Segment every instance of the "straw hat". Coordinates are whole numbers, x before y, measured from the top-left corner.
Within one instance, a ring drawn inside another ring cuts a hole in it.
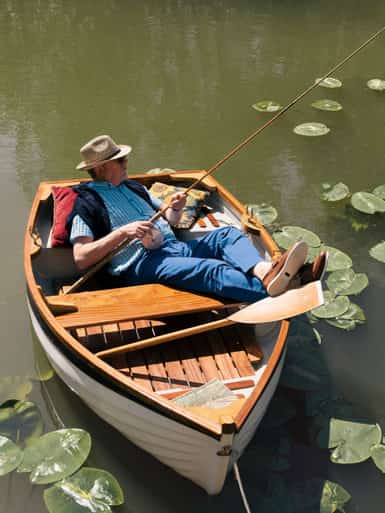
[[[76,169],[81,170],[85,170],[94,168],[112,160],[118,159],[127,155],[131,152],[132,148],[127,145],[117,145],[109,135],[102,135],[94,138],[88,142],[80,149],[80,153],[83,159],[83,161],[77,165]]]

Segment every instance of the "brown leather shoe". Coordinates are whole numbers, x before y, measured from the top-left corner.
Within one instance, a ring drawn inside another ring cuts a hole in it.
[[[272,267],[263,278],[262,283],[270,296],[275,296],[279,295],[288,289],[289,283],[304,265],[304,263],[307,257],[308,247],[306,243],[302,241],[299,241],[294,244],[277,260],[273,262]]]
[[[298,273],[301,281],[301,286],[305,285],[308,283],[319,280],[322,280],[325,274],[327,267],[328,259],[328,255],[329,255],[327,251],[321,251],[314,260],[314,262],[303,265],[300,269]]]

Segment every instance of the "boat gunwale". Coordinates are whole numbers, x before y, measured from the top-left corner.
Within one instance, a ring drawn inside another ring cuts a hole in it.
[[[79,358],[94,369],[96,373],[104,376],[122,391],[131,393],[134,397],[153,409],[189,426],[204,432],[218,439],[222,434],[222,424],[201,417],[152,392],[148,391],[121,373],[111,365],[99,358],[86,348],[64,328],[58,322],[38,290],[32,267],[32,258],[35,253],[36,248],[31,237],[31,232],[34,226],[40,202],[48,199],[51,187],[56,185],[63,186],[90,181],[83,179],[47,181],[41,182],[34,198],[26,228],[24,243],[24,265],[27,287],[32,304],[37,310],[42,319],[54,336]],[[255,388],[241,409],[234,418],[234,428],[239,431],[268,384],[277,366],[285,346],[285,342],[290,321],[284,320],[281,324],[273,352]],[[204,170],[188,170],[154,175],[144,174],[129,175],[129,178],[150,182],[161,179],[195,180],[204,174]],[[218,194],[234,208],[241,216],[246,214],[246,209],[231,193],[210,176],[203,179],[203,184],[212,190],[217,190]],[[261,225],[259,237],[265,249],[273,256],[280,254],[279,249],[270,235],[265,228]]]

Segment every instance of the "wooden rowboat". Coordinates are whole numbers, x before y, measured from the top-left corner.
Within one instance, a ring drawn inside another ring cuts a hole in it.
[[[81,291],[63,295],[63,290],[80,276],[74,264],[71,247],[48,248],[53,211],[52,186],[67,186],[80,182],[73,180],[40,183],[26,228],[24,261],[27,286],[27,299],[33,327],[53,367],[62,380],[94,411],[134,443],[203,488],[211,495],[221,491],[227,474],[252,438],[276,388],[284,361],[285,343],[289,325],[287,320],[255,325],[236,324],[188,336],[191,327],[223,318],[241,307],[237,304],[156,284],[107,289],[94,280]],[[212,177],[206,177],[201,184],[202,188],[210,191],[209,210],[191,229],[182,233],[180,237],[194,237],[222,225],[233,224],[240,227],[247,216],[244,206]],[[213,380],[218,380],[234,393],[234,400],[228,405],[217,408],[202,406],[182,406],[173,401],[176,397]],[[267,257],[279,254],[279,250],[267,231],[258,221],[248,219],[249,236],[261,253]],[[132,176],[148,187],[155,181],[187,186],[203,175],[202,171],[184,171],[170,174]],[[132,342],[182,330],[179,340],[133,352],[113,352],[109,350]]]

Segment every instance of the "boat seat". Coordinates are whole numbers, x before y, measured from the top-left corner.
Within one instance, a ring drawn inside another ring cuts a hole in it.
[[[69,329],[141,319],[152,319],[183,314],[190,314],[198,312],[223,309],[241,304],[238,302],[225,300],[206,296],[188,291],[180,290],[161,284],[147,284],[138,286],[73,293],[63,295],[47,296],[46,300],[51,307],[58,305],[72,305],[75,311],[64,313],[59,313],[56,318],[64,328]]]

